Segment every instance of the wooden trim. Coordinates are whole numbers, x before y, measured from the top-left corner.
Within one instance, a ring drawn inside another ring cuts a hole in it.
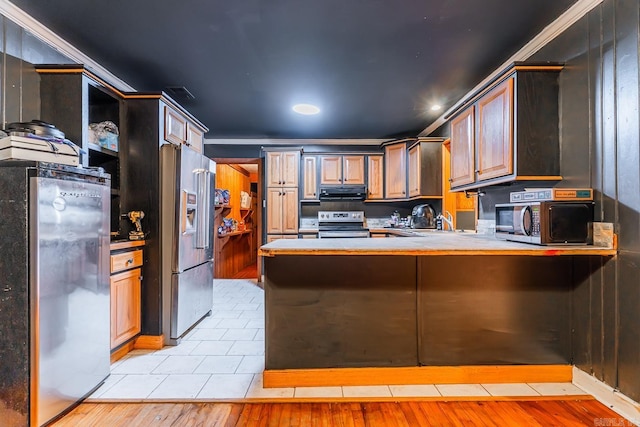
[[[420,384],[469,384],[494,383],[562,382],[571,382],[573,377],[572,365],[499,365],[497,366],[446,366],[355,368],[300,369],[288,370],[264,370],[263,375],[264,388],[295,387],[350,386]]]
[[[250,177],[250,173],[245,169],[240,166],[242,165],[234,164],[227,164],[227,166],[228,166],[242,174],[247,177]]]
[[[516,65],[513,69],[517,71],[560,71],[565,67],[562,65]]]
[[[112,351],[110,357],[110,363],[114,363],[122,358],[127,354],[134,349],[134,340],[129,340],[131,341],[126,342],[119,347],[115,350]]]
[[[144,335],[139,335],[135,340],[134,345],[134,349],[146,349],[159,350],[163,348],[164,344],[164,339],[163,335],[156,336]]]
[[[130,248],[144,246],[146,241],[142,240],[138,240],[136,241],[129,241],[115,242],[110,244],[110,249],[111,251]]]
[[[515,180],[518,181],[535,181],[556,180],[560,181],[563,179],[562,176],[532,176],[520,175],[516,175]]]
[[[573,384],[580,388],[591,395],[601,403],[629,420],[640,420],[640,402],[637,402],[596,378],[596,377],[574,366],[573,369]]]

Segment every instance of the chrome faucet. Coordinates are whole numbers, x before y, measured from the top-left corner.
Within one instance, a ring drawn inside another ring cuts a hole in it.
[[[453,217],[449,211],[445,211],[445,216],[441,213],[435,218],[442,220],[448,227],[449,231],[454,231],[453,221]],[[443,224],[443,226],[443,231],[445,228]]]

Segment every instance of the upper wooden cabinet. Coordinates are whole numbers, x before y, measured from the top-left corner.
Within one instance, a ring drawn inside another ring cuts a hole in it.
[[[267,161],[267,187],[274,187],[283,186],[290,187],[298,187],[298,181],[300,157],[300,151],[270,151],[266,153]]]
[[[187,121],[187,133],[186,144],[190,146],[195,150],[201,153],[203,152],[204,137],[204,133],[202,129]]]
[[[384,184],[384,174],[383,163],[384,157],[381,155],[369,155],[367,159],[367,199],[384,199]]]
[[[475,182],[474,164],[475,152],[475,107],[471,106],[451,121],[451,127],[450,150],[455,153],[455,156],[451,156],[450,167],[450,179],[451,187],[455,187]]]
[[[363,155],[324,155],[320,157],[320,185],[363,185],[365,182],[365,159]]]
[[[499,76],[495,82],[471,98],[464,109],[456,112],[451,121],[451,190],[464,190],[517,180],[560,180],[559,173],[558,74],[562,67],[557,65],[539,65],[516,63]]]
[[[509,78],[490,91],[477,102],[478,121],[477,158],[477,168],[478,180],[484,180],[508,175],[513,172],[513,90],[514,78]]]
[[[317,160],[316,156],[303,156],[302,160],[303,168],[303,192],[302,199],[309,199],[313,200],[318,199],[317,176]]]
[[[164,139],[168,142],[175,144],[182,144],[186,139],[186,119],[180,114],[168,106],[164,106]]]
[[[408,155],[408,189],[409,197],[417,197],[432,196],[437,197],[442,196],[442,140],[436,139],[434,140],[419,140],[409,146]]]
[[[385,198],[389,199],[400,198],[406,198],[407,194],[406,187],[407,187],[406,152],[406,142],[399,143],[385,146]]]
[[[165,141],[175,144],[184,144],[188,145],[197,152],[202,152],[203,144],[204,129],[201,128],[188,120],[184,115],[165,104],[164,111],[164,137]]]

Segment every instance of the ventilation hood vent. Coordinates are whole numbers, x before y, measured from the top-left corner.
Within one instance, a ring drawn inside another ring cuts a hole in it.
[[[364,200],[366,197],[366,186],[346,186],[342,187],[320,187],[320,200]]]

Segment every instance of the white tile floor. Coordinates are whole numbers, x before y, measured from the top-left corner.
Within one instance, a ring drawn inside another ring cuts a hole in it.
[[[260,398],[367,398],[375,397],[507,396],[570,395],[587,394],[571,383],[494,384],[446,384],[371,386],[268,388],[262,387],[262,373],[264,369],[264,291],[251,280],[215,280],[213,314],[195,327],[178,346],[169,346],[157,351],[145,350],[135,350],[112,365],[110,378],[86,401],[191,400],[202,400]]]

